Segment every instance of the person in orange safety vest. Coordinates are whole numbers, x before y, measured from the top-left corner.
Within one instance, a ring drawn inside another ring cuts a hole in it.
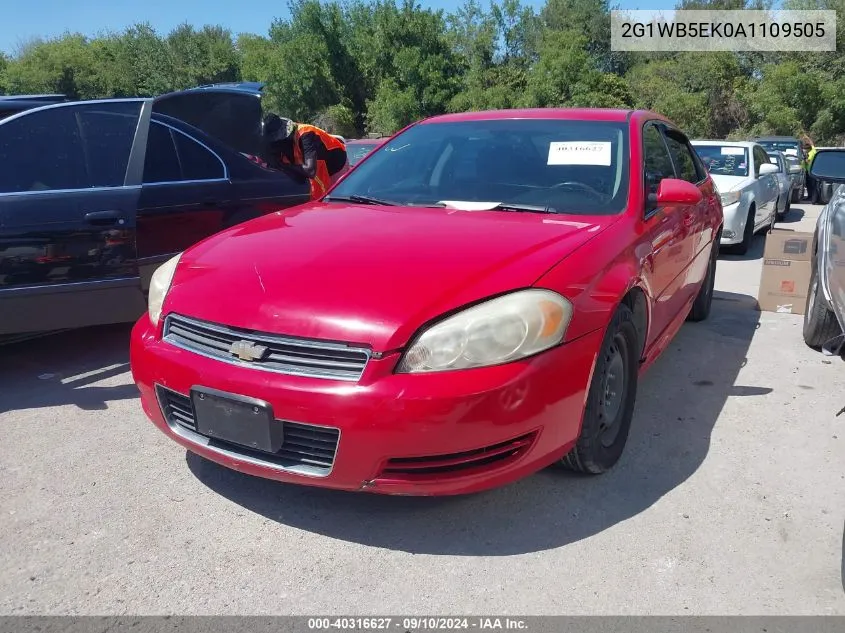
[[[343,141],[323,130],[314,126],[296,122],[270,113],[264,120],[263,134],[268,150],[268,164],[272,167],[309,179],[312,200],[321,198],[335,181],[349,169],[348,165],[346,147]]]

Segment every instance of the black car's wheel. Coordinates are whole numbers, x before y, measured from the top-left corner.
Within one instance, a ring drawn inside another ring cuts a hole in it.
[[[715,282],[715,276],[718,257],[719,244],[720,236],[717,236],[712,248],[712,251],[705,278],[693,304],[687,320],[696,322],[706,320],[709,315],[711,309]]]
[[[600,474],[612,468],[622,455],[628,436],[636,398],[638,372],[639,344],[632,311],[625,305],[621,305],[614,315],[606,331],[598,357],[585,408],[581,431],[575,447],[560,461],[563,466],[572,470],[592,474]]]
[[[754,204],[752,204],[749,209],[742,241],[738,244],[729,246],[726,250],[732,254],[741,255],[747,254],[754,237],[755,212],[756,208]]]
[[[829,307],[825,298],[819,286],[818,273],[817,267],[814,262],[812,268],[811,277],[808,291],[803,324],[803,337],[806,344],[813,349],[820,349],[824,343],[840,334],[841,329],[834,313]]]

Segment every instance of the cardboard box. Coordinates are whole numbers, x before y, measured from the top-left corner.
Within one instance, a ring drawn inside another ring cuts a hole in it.
[[[813,233],[799,232],[786,229],[777,228],[766,234],[763,262],[758,298],[759,310],[782,313],[804,314],[810,278]]]

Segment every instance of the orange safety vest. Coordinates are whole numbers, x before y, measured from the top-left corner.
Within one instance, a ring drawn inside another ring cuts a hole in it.
[[[306,124],[298,124],[293,140],[294,164],[303,165],[304,158],[300,142],[301,136],[308,133],[315,133],[328,151],[337,150],[345,151],[345,144],[337,138],[314,126]],[[316,172],[314,178],[309,179],[312,201],[321,197],[326,193],[331,183],[332,178],[325,160],[316,159]],[[291,164],[286,156],[282,156],[282,163]]]

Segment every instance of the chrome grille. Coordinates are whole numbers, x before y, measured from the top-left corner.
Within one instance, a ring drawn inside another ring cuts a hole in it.
[[[183,436],[214,449],[223,449],[232,454],[243,457],[249,457],[264,464],[295,471],[300,470],[307,474],[324,475],[330,471],[336,455],[340,433],[339,429],[281,420],[284,431],[284,440],[281,448],[277,453],[269,454],[201,435],[197,433],[192,403],[190,397],[156,384],[156,391],[160,406],[169,426]]]
[[[360,380],[371,354],[368,349],[337,343],[285,337],[205,322],[175,314],[166,316],[164,328],[164,340],[176,346],[227,362],[256,369],[294,375],[354,381]],[[245,361],[238,359],[230,350],[231,346],[240,341],[244,341],[267,347],[267,351],[261,360]]]

